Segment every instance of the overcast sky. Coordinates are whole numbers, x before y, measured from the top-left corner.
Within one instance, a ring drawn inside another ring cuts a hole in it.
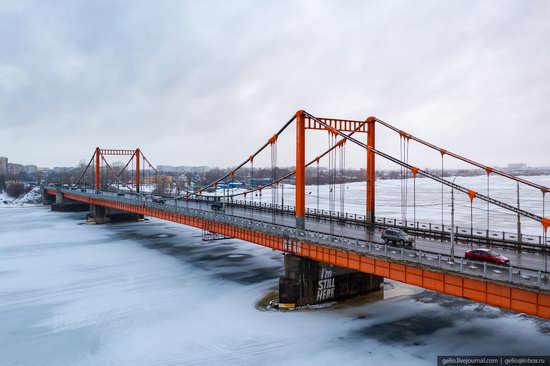
[[[43,166],[76,165],[80,159],[88,159],[96,146],[115,148],[141,148],[155,164],[228,166],[240,162],[273,134],[297,109],[304,109],[315,115],[359,119],[374,115],[426,140],[493,166],[522,161],[534,166],[550,165],[550,1],[199,1],[0,1],[0,156],[8,156],[10,161]],[[418,149],[409,158],[418,166],[438,166],[437,155]],[[380,132],[376,147],[398,155],[398,137]],[[293,133],[281,139],[280,164],[291,163]],[[347,157],[351,164],[364,164],[364,153],[351,149]],[[316,156],[327,144],[311,143],[308,157]],[[391,166],[380,161],[379,167]]]

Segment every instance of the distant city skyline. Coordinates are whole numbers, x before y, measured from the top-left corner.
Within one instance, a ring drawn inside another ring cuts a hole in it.
[[[10,173],[8,167],[15,165],[19,166],[20,171],[24,171],[30,174],[36,173],[38,171],[44,171],[51,170],[56,172],[61,169],[78,167],[78,164],[63,166],[38,166],[35,164],[23,164],[14,162],[12,163],[9,162],[9,157],[4,156],[0,156],[0,174],[5,174]],[[217,168],[224,169],[231,168],[231,166],[211,166],[201,165],[197,166],[189,165],[166,165],[160,164],[155,167],[161,172],[202,172],[206,170]],[[530,166],[525,163],[509,163],[504,166],[494,166],[498,169],[511,170],[546,169],[550,169],[550,165],[546,166]],[[444,171],[454,171],[461,168],[448,168]],[[376,170],[386,170],[390,171],[399,169],[400,168],[390,169],[392,168],[386,169],[381,168]],[[428,169],[441,169],[438,167],[428,167]],[[352,169],[362,168],[360,167],[348,167]],[[321,166],[324,170],[327,167],[321,164]],[[477,170],[473,166],[470,170]],[[283,167],[287,168],[293,166],[291,165]],[[121,160],[120,163],[124,163]]]

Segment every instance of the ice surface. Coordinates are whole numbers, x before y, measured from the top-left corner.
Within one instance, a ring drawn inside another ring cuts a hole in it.
[[[260,246],[232,239],[207,243],[202,243],[200,231],[159,220],[111,225],[83,225],[85,213],[54,213],[43,207],[14,207],[0,212],[0,365],[327,365],[332,364],[355,365],[433,365],[439,354],[547,354],[550,347],[550,322],[431,292],[404,291],[402,296],[376,302],[356,301],[320,310],[285,312],[263,311],[256,308],[256,303],[268,292],[276,287],[282,271],[282,254]]]

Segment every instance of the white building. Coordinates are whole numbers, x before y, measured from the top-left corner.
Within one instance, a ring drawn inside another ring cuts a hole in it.
[[[0,157],[0,174],[3,175],[7,174],[8,172],[8,158],[6,157]]]
[[[514,164],[508,164],[508,169],[511,170],[523,170],[527,169],[527,164],[523,163],[518,163]]]
[[[38,169],[36,165],[25,165],[23,171],[26,173],[30,175],[32,174],[36,174],[38,171]]]

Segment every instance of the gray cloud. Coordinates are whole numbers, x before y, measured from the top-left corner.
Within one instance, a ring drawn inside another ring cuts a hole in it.
[[[363,119],[372,114],[418,136],[491,165],[522,161],[532,165],[550,165],[550,72],[550,4],[546,1],[415,1],[345,1],[341,2],[293,1],[116,2],[110,1],[5,2],[0,5],[0,155],[8,155],[11,160],[48,166],[73,164],[90,155],[94,147],[140,147],[158,164],[213,165],[235,165],[275,132],[298,108],[323,116]],[[420,166],[439,166],[438,156],[421,149],[412,148],[411,160]],[[397,136],[380,132],[377,146],[394,154],[399,153]],[[281,139],[281,163],[292,164],[292,133]],[[326,147],[322,137],[311,137],[311,158]],[[363,164],[364,153],[352,148],[347,160],[356,165]]]

